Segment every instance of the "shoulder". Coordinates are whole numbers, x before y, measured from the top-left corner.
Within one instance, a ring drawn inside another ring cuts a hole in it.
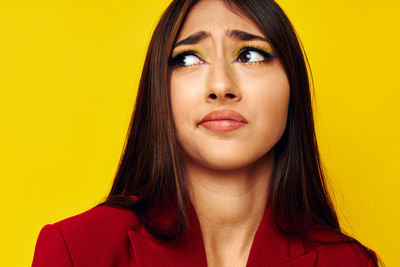
[[[355,242],[349,241],[345,241],[343,237],[336,233],[329,231],[315,231],[308,234],[306,241],[304,243],[308,250],[314,251],[318,254],[317,266],[331,267],[337,266],[348,267],[371,267],[375,266],[372,260],[364,249],[360,245]],[[376,258],[376,253],[368,248],[369,252]]]
[[[59,230],[68,235],[76,235],[80,236],[80,233],[87,235],[91,233],[96,235],[100,232],[104,235],[110,230],[114,229],[112,234],[115,235],[118,231],[122,232],[135,229],[138,225],[139,221],[134,212],[128,209],[105,206],[98,206],[82,213],[55,223],[53,226],[57,227]]]
[[[100,244],[104,245],[104,242],[113,243],[118,243],[127,238],[128,231],[137,229],[139,225],[139,221],[134,212],[130,210],[122,208],[118,208],[107,206],[97,206],[87,211],[75,216],[63,220],[47,227],[59,231],[67,243],[77,246],[85,246],[89,245],[94,246]]]
[[[111,263],[117,261],[128,261],[129,255],[129,242],[128,231],[134,231],[139,228],[139,221],[134,212],[127,209],[104,206],[98,206],[80,214],[63,220],[53,224],[45,225],[42,229],[37,240],[34,256],[33,266],[72,266],[77,262],[96,262],[98,261]]]

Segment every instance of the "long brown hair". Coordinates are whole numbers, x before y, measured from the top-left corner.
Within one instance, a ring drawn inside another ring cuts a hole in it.
[[[153,34],[148,50],[139,86],[136,102],[123,152],[112,188],[106,201],[99,205],[107,205],[127,208],[134,211],[148,231],[161,240],[170,241],[178,239],[187,226],[189,199],[185,182],[184,169],[179,153],[171,111],[169,89],[170,69],[168,64],[172,49],[185,18],[196,0],[174,0],[163,14]],[[303,235],[311,230],[320,229],[338,233],[342,238],[341,242],[355,242],[365,251],[377,266],[377,262],[367,248],[354,239],[344,234],[340,227],[336,213],[326,187],[315,135],[310,89],[309,69],[304,52],[293,27],[283,11],[273,0],[223,0],[227,7],[236,13],[245,15],[255,23],[274,48],[277,56],[283,65],[290,83],[290,98],[287,123],[284,134],[274,148],[276,157],[271,192],[272,213],[277,225],[281,232],[292,235]],[[163,227],[154,222],[151,215],[160,203],[173,207],[176,212],[176,221]],[[130,194],[138,197],[137,202],[130,199]]]

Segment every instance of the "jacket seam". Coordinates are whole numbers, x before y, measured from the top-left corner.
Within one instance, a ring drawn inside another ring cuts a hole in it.
[[[67,251],[68,257],[72,267],[73,266],[74,266],[71,254],[71,252],[66,241],[64,236],[61,230],[57,226],[53,224],[52,226],[53,226],[60,235],[65,247]]]

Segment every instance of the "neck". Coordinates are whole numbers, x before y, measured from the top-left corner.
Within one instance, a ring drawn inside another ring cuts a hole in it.
[[[185,169],[187,174],[189,194],[197,215],[200,225],[209,266],[245,266],[256,231],[263,216],[269,195],[269,186],[272,176],[274,160],[273,153],[269,153],[249,166],[233,170],[214,170],[197,165],[185,159]]]

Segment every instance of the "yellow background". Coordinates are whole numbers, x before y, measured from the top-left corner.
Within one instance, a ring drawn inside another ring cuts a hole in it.
[[[2,266],[27,266],[31,264],[36,238],[42,226],[82,212],[103,200],[111,185],[123,145],[133,106],[139,77],[149,39],[162,10],[167,6],[169,0],[61,1],[17,1],[0,1],[0,202],[1,207],[0,236],[0,257]],[[316,120],[322,156],[335,197],[341,220],[345,229],[380,255],[388,266],[400,266],[398,250],[400,240],[399,155],[399,61],[399,22],[400,6],[398,1],[346,0],[328,1],[306,0],[280,0],[279,2],[292,20],[303,42],[314,74],[316,101]]]

